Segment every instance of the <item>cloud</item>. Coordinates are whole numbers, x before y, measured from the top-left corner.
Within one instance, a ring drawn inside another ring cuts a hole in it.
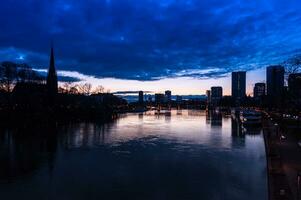
[[[2,2],[0,9],[0,23],[2,31],[0,33],[0,60],[13,60],[22,59],[38,68],[48,68],[49,40],[54,39],[57,68],[64,71],[75,71],[101,78],[114,78],[146,81],[174,77],[190,77],[203,79],[224,77],[233,70],[251,70],[260,68],[265,65],[279,63],[291,56],[300,53],[301,37],[301,14],[301,2],[297,0],[288,1],[280,0],[259,0],[249,1],[231,0],[227,1],[219,0],[202,1],[194,0],[83,0],[74,1],[68,0],[38,1],[33,0],[23,1],[15,1],[9,0]]]
[[[137,94],[141,91],[116,91],[118,92],[115,92],[112,94],[121,95],[136,94]],[[145,95],[145,93],[155,93],[151,91],[143,91]]]
[[[75,82],[86,81],[86,78],[91,77],[81,74],[77,72],[67,71],[58,71],[57,73],[58,77],[58,81],[63,82]],[[41,75],[45,77],[47,76],[47,69],[32,69],[37,72]]]

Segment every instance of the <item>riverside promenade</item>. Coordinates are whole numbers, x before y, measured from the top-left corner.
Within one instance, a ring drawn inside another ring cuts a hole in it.
[[[263,121],[263,130],[265,141],[267,161],[268,172],[269,192],[269,200],[300,200],[300,177],[298,178],[298,174],[300,174],[301,168],[301,150],[297,143],[298,140],[295,138],[291,131],[284,131],[280,129],[278,124],[267,117],[265,117]]]

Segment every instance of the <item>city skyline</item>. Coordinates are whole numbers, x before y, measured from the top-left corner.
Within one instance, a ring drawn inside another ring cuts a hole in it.
[[[229,96],[231,95],[231,72],[224,77],[215,79],[210,79],[210,81],[186,77],[178,78],[173,78],[151,81],[127,80],[112,78],[98,78],[94,76],[82,74],[78,72],[72,71],[64,71],[58,70],[58,74],[60,77],[71,78],[76,80],[80,79],[83,81],[73,82],[76,84],[82,82],[86,82],[91,83],[93,87],[97,87],[98,85],[102,85],[107,90],[113,93],[127,93],[129,94],[134,93],[138,95],[138,91],[147,91],[147,93],[163,93],[167,90],[171,90],[174,95],[205,95],[207,90],[214,86],[222,86],[224,95]],[[266,83],[266,67],[265,67],[247,72],[246,83],[246,95],[252,95],[255,84],[261,82]],[[41,73],[46,74],[47,69],[33,69]],[[179,82],[181,82],[181,87],[179,87]]]
[[[185,1],[162,0],[146,1],[129,0],[120,2],[112,0],[94,1],[87,3],[83,1],[54,0],[50,1],[4,1],[0,9],[1,17],[1,25],[5,31],[0,33],[0,61],[24,62],[41,72],[46,72],[48,61],[48,53],[50,41],[54,41],[58,74],[74,80],[90,81],[94,86],[101,85],[113,92],[147,90],[156,93],[171,89],[174,94],[184,95],[193,94],[205,94],[206,90],[212,86],[223,86],[225,95],[231,95],[231,71],[247,71],[247,94],[252,94],[254,84],[258,82],[265,82],[264,72],[266,66],[279,64],[292,57],[300,54],[301,36],[300,18],[301,2],[296,0],[288,2],[281,0],[274,1],[270,0],[265,1],[257,0],[250,2],[242,2],[237,0],[204,2],[195,0]]]

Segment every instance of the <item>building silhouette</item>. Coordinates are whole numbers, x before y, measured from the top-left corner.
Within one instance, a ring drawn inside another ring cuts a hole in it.
[[[284,88],[284,73],[285,71],[283,66],[278,65],[276,66],[271,66],[267,67],[267,71],[266,73],[267,79],[266,77],[267,83],[267,95],[270,107],[278,107],[281,105],[282,101],[283,92]]]
[[[265,89],[266,91],[265,83],[256,83],[254,87],[254,89],[253,94],[255,99],[261,98],[261,97],[265,96]]]
[[[138,96],[138,101],[139,103],[143,103],[144,101],[144,95],[143,91],[139,91]]]
[[[166,90],[168,91],[165,91],[165,98],[166,102],[169,102],[167,103],[171,102],[172,98],[172,92],[170,90]]]
[[[294,105],[292,106],[299,108],[297,109],[301,109],[301,73],[293,73],[295,74],[290,74],[288,80],[288,88],[291,100],[291,101]]]
[[[15,101],[15,103],[21,105],[21,104],[28,105],[33,105],[37,107],[46,104],[53,104],[54,102],[55,96],[57,95],[58,91],[58,80],[56,72],[53,47],[51,47],[50,59],[50,63],[47,76],[46,83],[46,85],[44,79],[42,80],[30,80],[17,82],[13,90],[13,97]]]
[[[241,104],[246,95],[246,72],[244,71],[240,71],[236,72],[232,72],[232,97],[236,104]]]
[[[218,106],[220,103],[223,96],[223,91],[222,87],[218,87],[220,86],[216,87],[211,87],[211,95],[210,97],[211,101],[211,105],[214,106]]]
[[[56,71],[55,66],[55,62],[53,46],[51,46],[50,61],[50,63],[47,76],[46,85],[48,94],[53,97],[54,96],[58,93],[58,80]]]
[[[211,105],[211,91],[209,90],[206,91],[207,101],[207,106],[210,107]]]
[[[301,73],[292,73],[294,74],[290,74],[288,79],[288,83],[289,91],[295,93],[293,94],[297,94],[300,93],[301,89]]]

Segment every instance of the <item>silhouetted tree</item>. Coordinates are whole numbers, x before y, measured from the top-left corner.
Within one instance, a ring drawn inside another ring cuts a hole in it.
[[[71,94],[79,94],[79,92],[77,86],[78,85],[75,85],[71,87],[68,93]]]
[[[59,87],[59,91],[57,92],[62,93],[68,94],[69,93],[72,86],[72,83],[70,82],[66,82],[61,86]]]
[[[282,64],[285,68],[285,79],[287,83],[288,79],[289,75],[293,73],[297,73],[301,71],[301,55],[297,55],[289,59],[282,63]]]
[[[18,70],[18,81],[22,82],[26,82],[29,78],[30,74],[29,76],[31,70],[32,70],[29,65],[25,64],[20,67],[22,68]]]
[[[93,90],[93,94],[99,94],[104,93],[105,89],[103,86],[100,85],[98,86]]]
[[[0,88],[5,91],[9,93],[11,92],[17,80],[17,64],[16,64],[12,62],[2,62],[0,65]]]
[[[89,83],[85,83],[83,84],[79,84],[77,88],[79,92],[80,93],[86,95],[86,96],[90,94],[92,87],[93,86]]]
[[[40,75],[40,74],[33,70],[32,69],[29,65],[25,64],[22,64],[18,65],[18,81],[23,82],[39,83],[43,83],[45,80],[45,78]]]

